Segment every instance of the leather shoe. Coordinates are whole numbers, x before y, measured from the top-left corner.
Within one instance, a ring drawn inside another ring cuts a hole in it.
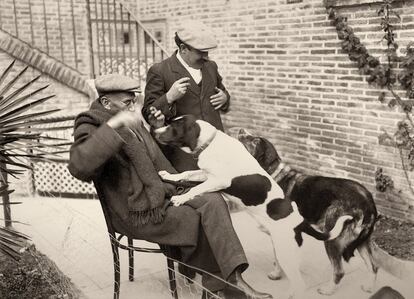
[[[201,299],[226,299],[227,297],[225,295],[223,290],[213,291],[209,291],[203,290]]]
[[[273,297],[272,295],[254,290],[251,286],[244,281],[240,272],[236,270],[233,274],[229,280],[229,282],[233,284],[239,289],[243,291],[247,297],[247,298],[256,299],[272,299]]]

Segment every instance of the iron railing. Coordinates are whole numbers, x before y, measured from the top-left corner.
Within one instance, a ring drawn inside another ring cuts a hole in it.
[[[129,10],[122,4],[113,0],[87,0],[87,11],[91,25],[89,28],[90,32],[91,58],[92,63],[91,68],[94,74],[121,73],[144,81],[149,67],[155,62],[162,60],[167,52],[159,42]]]
[[[41,51],[58,60],[67,66],[83,74],[90,75],[88,56],[82,49],[88,49],[88,36],[84,29],[88,26],[87,22],[84,17],[86,6],[85,0],[0,0],[0,28],[15,37],[29,44],[33,47]]]
[[[138,79],[144,84],[148,68],[155,62],[162,60],[167,53],[160,43],[131,12],[126,6],[114,0],[0,0],[0,29],[30,44],[35,48],[44,52],[68,66],[89,77],[115,72],[127,75]]]

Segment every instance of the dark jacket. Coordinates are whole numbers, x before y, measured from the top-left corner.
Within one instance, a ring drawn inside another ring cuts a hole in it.
[[[215,126],[219,130],[224,130],[220,115],[220,111],[226,112],[229,110],[230,96],[222,82],[222,78],[218,72],[217,64],[213,61],[207,61],[202,68],[202,76],[201,87],[197,85],[189,73],[177,58],[176,53],[175,54],[161,62],[153,65],[148,71],[145,92],[144,106],[142,111],[144,116],[148,122],[149,111],[149,107],[153,106],[162,111],[166,118],[166,123],[170,119],[174,117],[186,114],[192,114],[198,119],[204,120]],[[190,169],[197,169],[196,164],[190,156],[176,149],[163,149],[164,153],[178,171],[182,171]],[[184,95],[170,106],[166,99],[166,94],[176,80],[185,77],[190,77],[190,85],[185,95]],[[210,96],[216,93],[215,87],[217,87],[225,92],[228,98],[227,103],[220,110],[215,110],[210,101]]]
[[[153,106],[162,111],[167,120],[176,116],[187,114],[195,115],[196,118],[204,120],[212,124],[218,129],[223,130],[223,127],[219,110],[215,110],[210,101],[210,96],[216,93],[215,87],[221,89],[227,94],[228,100],[225,106],[221,107],[221,111],[228,112],[230,96],[227,91],[222,82],[222,78],[218,72],[217,64],[213,61],[206,61],[201,69],[202,75],[201,87],[194,81],[189,73],[177,58],[176,53],[165,60],[152,66],[149,70],[147,76],[147,81],[145,89],[145,97],[143,111],[144,116],[148,118],[149,112],[148,107]],[[176,80],[185,77],[190,77],[190,85],[186,93],[179,99],[173,103],[170,108],[166,99],[166,94]]]
[[[197,242],[199,226],[199,214],[189,206],[173,207],[168,207],[163,222],[159,224],[149,223],[137,226],[129,219],[128,198],[131,188],[131,179],[128,160],[119,161],[119,156],[125,156],[122,152],[123,140],[117,132],[104,123],[99,127],[86,123],[77,127],[75,131],[75,141],[70,150],[69,172],[75,177],[84,181],[93,181],[101,200],[105,200],[109,208],[111,220],[117,232],[136,238],[167,245],[188,246],[196,246]],[[176,172],[161,152],[146,130],[142,130],[141,135],[146,137],[146,143],[152,143],[156,152],[153,161],[156,171],[164,170]],[[76,134],[78,129],[83,134]]]

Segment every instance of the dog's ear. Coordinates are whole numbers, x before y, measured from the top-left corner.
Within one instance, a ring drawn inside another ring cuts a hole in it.
[[[188,145],[189,146],[192,151],[196,148],[198,139],[200,134],[200,125],[196,122],[196,118],[192,115],[187,115],[185,119],[185,134],[184,136],[186,145]]]
[[[251,136],[253,135],[244,128],[240,128],[238,134],[238,136],[247,136],[245,135],[249,136]]]
[[[273,164],[277,163],[278,165],[281,161],[281,159],[277,152],[277,151],[274,146],[270,141],[265,138],[261,137],[262,145],[264,149],[264,153],[263,162],[262,168],[263,166],[267,167],[264,169],[270,168]]]

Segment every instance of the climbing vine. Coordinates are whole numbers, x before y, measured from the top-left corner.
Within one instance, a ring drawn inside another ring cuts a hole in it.
[[[402,120],[398,122],[396,130],[392,135],[385,131],[379,137],[380,144],[392,145],[396,147],[399,151],[404,173],[411,192],[414,194],[414,189],[409,179],[408,172],[414,170],[414,124],[412,114],[414,103],[414,42],[409,43],[402,52],[405,52],[405,56],[398,56],[398,50],[399,46],[395,40],[394,26],[392,23],[395,19],[401,20],[400,15],[394,10],[392,5],[394,0],[384,0],[377,11],[378,15],[381,19],[381,27],[384,34],[382,40],[385,40],[387,44],[386,55],[386,63],[381,63],[379,59],[371,55],[355,34],[353,29],[348,23],[347,18],[338,14],[332,7],[328,8],[328,12],[331,23],[336,29],[338,37],[341,41],[341,47],[348,55],[351,61],[356,63],[361,73],[365,75],[368,83],[382,89],[387,89],[389,93],[384,91],[379,94],[378,100],[382,103],[387,104],[390,108],[399,107],[404,115]],[[390,178],[384,175],[380,167],[376,173],[377,190],[383,192],[388,188],[393,188],[394,184]],[[404,90],[405,96],[400,96]]]

